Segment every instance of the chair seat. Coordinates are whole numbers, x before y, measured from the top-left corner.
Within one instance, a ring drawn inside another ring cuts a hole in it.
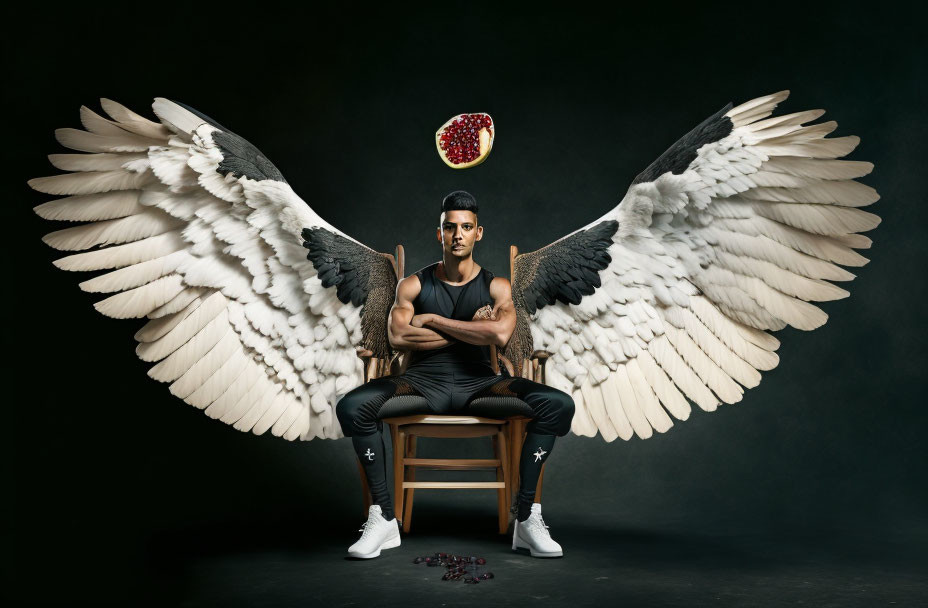
[[[475,399],[463,408],[445,413],[435,411],[430,407],[427,399],[420,395],[400,395],[389,398],[379,410],[378,418],[382,419],[414,415],[424,415],[429,414],[453,416],[473,416],[489,418],[505,418],[515,416],[524,416],[529,418],[533,417],[533,410],[526,402],[515,397],[501,396],[488,396]]]

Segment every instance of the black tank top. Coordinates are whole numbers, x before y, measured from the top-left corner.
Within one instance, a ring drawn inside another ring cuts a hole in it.
[[[418,270],[415,274],[420,280],[421,290],[413,302],[415,314],[431,313],[455,320],[471,321],[476,311],[486,305],[493,306],[493,300],[488,289],[495,274],[485,268],[481,268],[478,275],[463,285],[450,285],[437,278],[435,272],[439,263],[437,262]],[[473,345],[459,340],[447,346],[437,349],[411,352],[409,368],[423,363],[433,364],[446,363],[452,365],[462,363],[470,364],[483,363],[492,371],[490,360],[490,346]]]

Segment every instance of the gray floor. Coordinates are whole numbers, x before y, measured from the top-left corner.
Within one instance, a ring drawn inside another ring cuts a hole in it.
[[[411,535],[404,535],[403,544],[372,560],[347,559],[345,550],[357,535],[351,530],[325,537],[307,535],[287,548],[256,539],[280,538],[279,529],[246,533],[230,540],[227,531],[198,530],[161,538],[152,546],[151,565],[158,584],[152,602],[157,605],[202,606],[461,606],[517,604],[592,606],[607,601],[650,606],[794,606],[872,606],[921,604],[928,596],[928,559],[910,544],[900,545],[883,540],[863,540],[844,537],[794,539],[736,535],[708,535],[682,531],[604,527],[589,521],[551,523],[552,534],[566,549],[562,559],[536,559],[510,551],[510,538],[492,534],[492,513],[487,512],[469,522],[457,522],[455,535],[447,534],[452,526],[438,514],[424,511]],[[497,578],[474,585],[440,580],[442,569],[413,564],[414,557],[440,551],[483,556]]]

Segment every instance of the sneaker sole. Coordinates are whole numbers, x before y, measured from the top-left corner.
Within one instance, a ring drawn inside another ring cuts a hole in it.
[[[517,552],[528,551],[531,557],[540,557],[544,558],[563,557],[563,551],[549,552],[543,552],[537,551],[527,546],[519,546],[513,543],[512,550]]]
[[[381,554],[381,550],[399,547],[401,544],[401,538],[397,535],[396,537],[386,540],[379,548],[372,552],[365,554],[349,551],[349,556],[362,559],[368,559],[377,557]]]
[[[527,550],[532,557],[541,557],[545,558],[550,557],[563,557],[563,551],[543,552],[534,550],[531,546],[522,544],[517,541],[514,534],[512,546],[512,550],[519,552]]]

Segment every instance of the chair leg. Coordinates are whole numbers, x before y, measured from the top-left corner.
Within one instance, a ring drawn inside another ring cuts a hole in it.
[[[372,503],[372,497],[363,466],[356,454],[356,460],[358,467],[362,488],[362,498],[364,505],[363,519],[367,520],[369,509]]]
[[[401,429],[397,429],[394,433],[394,485],[395,515],[403,522],[405,487],[404,489],[405,469],[402,459],[406,457],[405,450],[405,446],[406,434]]]
[[[499,440],[499,432],[491,437],[492,454],[495,459],[499,459],[500,463],[495,470],[497,481],[504,480],[505,476],[501,474],[503,461],[502,460],[500,449],[502,445]],[[501,503],[500,490],[498,490],[498,511]],[[501,490],[506,490],[505,485]]]
[[[408,488],[406,491],[404,511],[402,520],[403,524],[403,530],[406,534],[410,531],[415,488]],[[406,453],[410,457],[416,457],[416,449],[417,437],[413,435],[408,436],[405,444],[406,448]],[[416,468],[413,466],[404,467],[407,481],[415,481]]]
[[[494,456],[500,460],[500,464],[497,469],[497,481],[503,481],[505,487],[498,489],[498,506],[499,528],[500,534],[506,534],[509,522],[509,501],[507,500],[510,494],[508,462],[508,442],[506,441],[507,425],[503,425],[500,429],[499,433],[494,437]]]
[[[516,435],[518,425],[517,421],[512,420],[509,423],[508,443],[509,455],[508,461],[510,474],[509,479],[510,483],[509,488],[509,500],[511,505],[514,500],[515,495],[516,473],[515,457],[514,450],[517,444]]]
[[[395,517],[402,523],[402,513],[398,510],[397,503],[397,493],[400,486],[395,475],[397,460],[398,449],[397,438],[397,430],[395,425],[389,423],[389,432],[391,440],[392,450],[392,468],[394,472],[394,485],[392,494],[394,503],[394,511]]]

